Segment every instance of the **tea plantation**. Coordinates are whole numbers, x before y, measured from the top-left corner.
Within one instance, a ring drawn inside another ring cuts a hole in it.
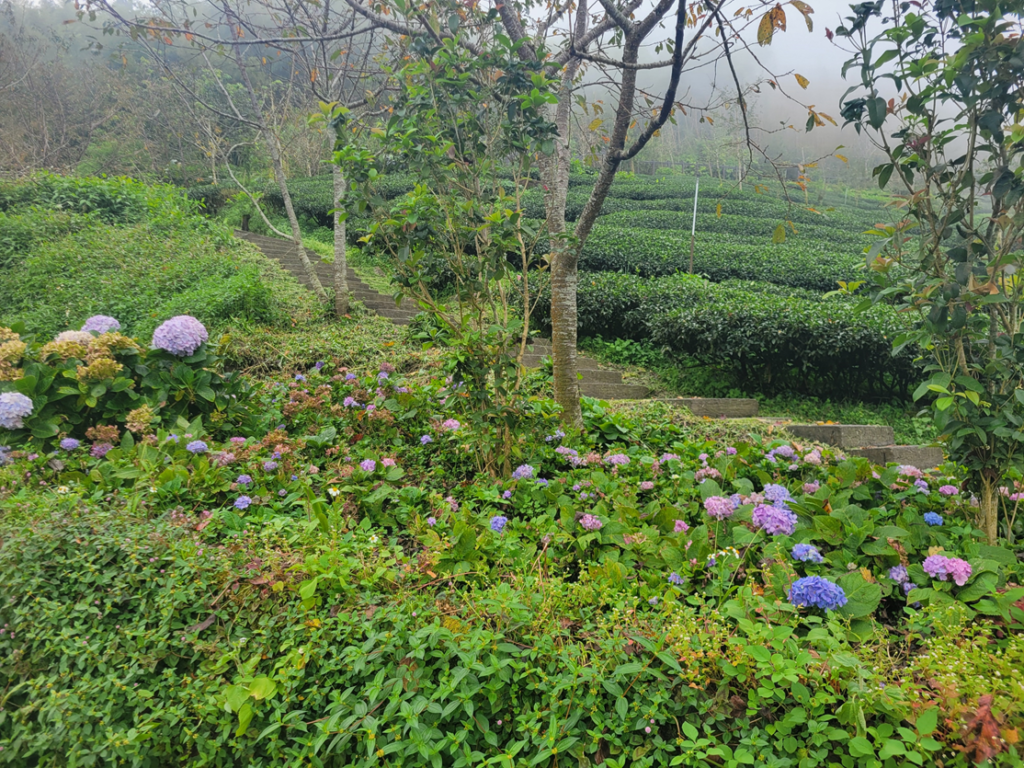
[[[544,374],[528,374],[496,420],[477,406],[456,377],[459,350],[423,345],[410,330],[354,306],[350,316],[325,321],[294,281],[175,191],[130,181],[41,178],[0,187],[0,490],[0,766],[527,766],[856,768],[1022,766],[1024,716],[1024,594],[1019,521],[994,545],[985,540],[960,467],[876,466],[828,447],[791,439],[769,421],[699,419],[659,403],[611,404],[585,399],[583,428],[563,429]],[[771,373],[894,397],[916,382],[912,359],[882,354],[900,321],[883,311],[859,316],[808,273],[856,277],[858,235],[853,212],[807,223],[808,238],[771,246],[769,217],[746,216],[756,198],[725,198],[722,219],[705,209],[703,222],[733,228],[718,251],[702,239],[698,251],[712,282],[660,268],[683,256],[684,231],[667,227],[686,184],[622,184],[586,256],[580,322],[594,335],[642,340],[764,380]],[[1007,520],[1024,498],[1023,477],[1002,478]],[[311,194],[297,196],[310,224],[320,215]],[[822,254],[833,223],[845,245]]]

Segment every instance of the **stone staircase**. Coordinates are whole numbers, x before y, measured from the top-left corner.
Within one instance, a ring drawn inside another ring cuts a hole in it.
[[[352,298],[361,302],[369,309],[401,325],[407,325],[419,310],[413,302],[404,298],[397,306],[393,297],[375,290],[360,279],[352,269],[348,268],[346,273],[347,283]],[[276,261],[307,288],[311,287],[294,243],[280,238],[267,237],[253,233],[236,230],[235,236],[254,245],[266,256]],[[305,249],[306,255],[316,268],[317,276],[324,287],[331,287],[333,283],[333,265],[322,261],[319,255],[309,249]]]
[[[796,437],[838,447],[853,455],[860,456],[883,466],[889,463],[914,466],[920,469],[930,469],[940,466],[944,460],[942,449],[938,447],[909,445],[895,445],[894,432],[891,427],[876,425],[813,424],[809,425],[789,425],[786,430]]]
[[[892,427],[861,425],[791,425],[786,428],[793,436],[838,447],[853,455],[859,455],[881,465],[891,462],[910,465],[923,469],[936,467],[944,461],[941,449],[924,446],[895,446]],[[630,400],[647,399],[651,393],[647,387],[623,381],[621,370],[605,366],[584,355],[577,355],[577,367],[581,377],[581,393],[586,396],[607,400]],[[397,306],[393,297],[376,290],[363,282],[350,267],[347,271],[347,281],[352,298],[361,302],[369,309],[397,324],[407,325],[418,312],[416,305],[404,297]],[[687,409],[697,416],[712,418],[748,418],[758,416],[758,402],[752,399],[714,398],[661,398],[660,402]],[[295,245],[290,241],[236,230],[235,236],[254,245],[266,256],[276,261],[306,287],[310,286]],[[540,368],[551,353],[551,341],[544,339],[533,339],[523,359],[526,368]],[[315,266],[318,277],[325,287],[333,285],[333,266],[322,261],[317,253],[306,249],[306,255]]]

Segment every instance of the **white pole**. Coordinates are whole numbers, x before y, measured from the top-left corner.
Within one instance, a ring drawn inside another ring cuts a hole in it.
[[[697,205],[699,190],[699,176],[697,176],[696,181],[694,201],[693,218],[691,233],[691,251],[690,258],[689,273],[693,274],[694,251],[695,247],[695,229],[697,209]]]

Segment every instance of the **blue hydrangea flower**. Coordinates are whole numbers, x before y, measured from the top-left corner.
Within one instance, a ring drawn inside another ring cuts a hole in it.
[[[160,349],[180,357],[192,356],[209,337],[206,328],[194,317],[187,315],[180,315],[171,318],[159,326],[154,332],[152,342],[153,348]]]
[[[272,460],[268,460],[263,463],[263,469],[268,472],[275,471],[278,467],[278,463]]]
[[[796,580],[789,589],[788,596],[791,603],[796,606],[817,608],[825,610],[835,610],[847,604],[847,598],[843,589],[838,585],[820,576],[810,576]]]
[[[236,509],[243,510],[247,508],[251,505],[252,501],[250,497],[246,495],[240,495],[235,501],[233,505]]]
[[[673,572],[668,576],[668,581],[673,584],[678,585],[683,584],[683,579],[677,572]]]
[[[300,374],[296,374],[295,377],[295,381],[299,382],[303,382],[306,381],[306,377],[304,375]]]
[[[824,559],[820,552],[815,546],[805,543],[801,543],[794,546],[791,551],[791,555],[796,561],[815,563],[822,563]]]
[[[251,476],[247,474],[242,474],[237,477],[236,483],[240,485],[250,485],[253,481]]]
[[[930,526],[939,526],[943,525],[943,517],[937,513],[933,512],[927,512],[923,515],[923,519],[926,524]]]
[[[511,490],[505,490],[502,494],[502,498],[506,500],[511,499],[513,495]]]
[[[194,454],[201,454],[207,452],[208,446],[203,440],[196,440],[188,443],[186,446],[186,450]]]
[[[502,533],[508,521],[507,517],[500,515],[493,516],[490,521],[490,528],[497,533]]]
[[[102,315],[96,315],[89,318],[82,327],[80,331],[87,332],[94,332],[98,334],[102,334],[114,331],[119,331],[121,327],[120,323],[113,317]]]
[[[897,565],[890,568],[888,575],[890,579],[900,584],[904,584],[909,582],[909,575],[906,567],[902,565]]]
[[[780,502],[784,502],[792,498],[788,489],[784,486],[777,484],[766,484],[763,493],[764,497],[776,504]]]
[[[431,435],[423,434],[420,439],[421,445],[426,445],[433,442]]]
[[[531,465],[525,464],[519,466],[512,474],[512,479],[515,480],[527,479],[533,477],[534,469]]]
[[[61,440],[60,445],[61,449],[69,452],[75,450],[80,447],[80,441],[74,438],[69,437]]]
[[[24,426],[23,419],[32,413],[34,406],[30,398],[19,392],[5,392],[0,395],[0,427],[9,430],[15,430],[20,429]]]

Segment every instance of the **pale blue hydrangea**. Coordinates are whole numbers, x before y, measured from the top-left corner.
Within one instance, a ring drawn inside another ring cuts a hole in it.
[[[106,315],[96,315],[89,318],[82,327],[80,331],[87,332],[94,332],[98,334],[102,334],[115,331],[119,331],[121,327],[120,323],[114,318]]]
[[[520,466],[515,470],[514,470],[511,477],[514,480],[528,479],[533,477],[534,469],[531,465],[525,464]]]
[[[187,315],[180,315],[171,318],[159,326],[154,332],[152,342],[153,348],[160,349],[180,357],[192,356],[209,337],[206,328],[194,317]]]
[[[80,441],[74,438],[68,437],[60,440],[60,445],[61,449],[69,452],[75,450],[80,447]]]
[[[251,505],[252,501],[250,497],[246,495],[240,495],[235,501],[233,505],[236,509],[243,510],[247,508]]]
[[[194,454],[199,454],[206,453],[208,449],[208,444],[201,440],[190,441],[186,446],[186,450]]]
[[[491,530],[497,533],[501,534],[508,522],[508,518],[501,515],[496,515],[491,518],[490,525]]]
[[[23,419],[32,413],[34,406],[30,398],[19,392],[5,392],[0,395],[0,427],[9,430],[16,430],[24,427]]]
[[[801,562],[822,563],[824,559],[820,552],[815,546],[805,543],[801,543],[794,546],[791,552],[793,559]]]
[[[930,526],[939,526],[943,525],[943,517],[937,513],[933,512],[927,512],[923,515],[923,519],[926,524]]]

